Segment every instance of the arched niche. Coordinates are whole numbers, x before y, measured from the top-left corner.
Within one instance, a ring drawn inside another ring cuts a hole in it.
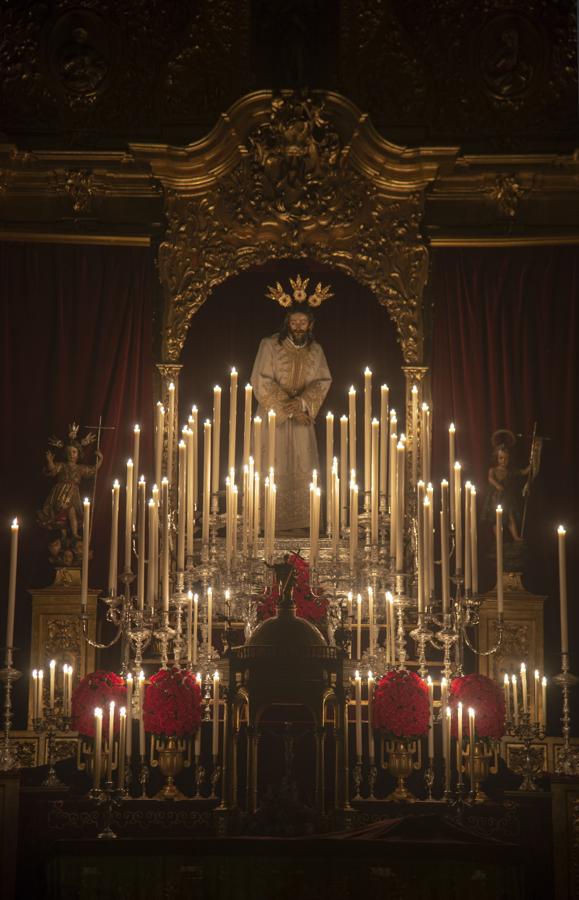
[[[343,96],[330,92],[297,93],[259,91],[240,99],[220,120],[208,137],[186,147],[131,144],[133,155],[145,162],[162,185],[167,223],[166,233],[159,247],[159,272],[164,291],[161,361],[168,366],[178,365],[188,329],[196,311],[205,303],[215,287],[233,275],[271,260],[309,258],[347,273],[372,291],[394,322],[406,367],[423,365],[422,295],[428,272],[428,251],[420,232],[426,190],[435,178],[454,163],[458,148],[405,148],[389,143],[376,132],[366,116]]]

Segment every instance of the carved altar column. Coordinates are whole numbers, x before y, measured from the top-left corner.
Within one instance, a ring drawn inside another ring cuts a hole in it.
[[[45,674],[44,683],[48,690],[48,669],[50,660],[55,659],[57,663],[57,672],[60,676],[64,662],[73,666],[73,683],[95,669],[95,649],[84,640],[80,616],[81,608],[80,573],[79,569],[58,569],[56,582],[52,586],[28,591],[32,598],[32,615],[30,669],[43,669]],[[87,635],[92,642],[96,640],[97,598],[101,591],[89,588],[87,607]],[[30,678],[27,727],[31,729],[33,682]],[[57,677],[57,688],[61,687]]]
[[[183,364],[171,363],[158,363],[156,367],[160,375],[160,385],[157,399],[162,403],[165,410],[164,425],[164,431],[162,443],[163,450],[162,473],[167,476],[170,484],[175,486],[176,480],[176,471],[177,449],[180,438],[179,421],[179,377]],[[170,444],[172,448],[171,459],[169,459],[169,448]],[[174,385],[174,389],[172,391],[170,385]]]

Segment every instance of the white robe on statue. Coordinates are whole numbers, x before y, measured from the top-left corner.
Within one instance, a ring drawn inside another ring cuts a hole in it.
[[[276,511],[276,528],[285,531],[308,528],[309,524],[309,486],[314,468],[319,470],[319,461],[314,424],[300,424],[287,414],[286,403],[298,397],[302,402],[302,407],[314,420],[329,390],[331,377],[323,350],[316,341],[299,347],[287,336],[280,345],[277,334],[262,340],[253,367],[251,382],[259,406],[258,412],[263,422],[263,473],[266,474],[266,460],[268,413],[271,408],[276,412],[275,478],[277,488]]]

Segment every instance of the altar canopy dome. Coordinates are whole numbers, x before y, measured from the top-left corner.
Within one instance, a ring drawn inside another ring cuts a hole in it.
[[[248,646],[270,650],[276,649],[286,655],[301,655],[304,648],[322,647],[327,648],[327,643],[319,630],[311,623],[305,619],[296,616],[295,605],[279,606],[276,616],[264,621],[255,629],[248,642]]]

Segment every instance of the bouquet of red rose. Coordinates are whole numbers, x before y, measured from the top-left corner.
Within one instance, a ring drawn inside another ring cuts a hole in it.
[[[449,704],[454,711],[461,701],[463,709],[463,734],[468,734],[468,708],[472,707],[475,712],[475,731],[477,738],[488,738],[499,739],[505,734],[505,705],[503,692],[497,683],[486,676],[477,674],[472,674],[455,678],[451,683],[449,699]],[[453,715],[452,724],[453,735],[457,736],[457,717]]]
[[[306,560],[296,554],[290,554],[288,561],[296,570],[296,579],[293,592],[293,598],[296,605],[296,615],[312,622],[319,622],[325,618],[328,607],[328,599],[322,595],[314,595],[310,585],[310,567]],[[276,580],[266,594],[258,599],[258,614],[261,619],[267,619],[275,615],[279,596],[279,587]]]
[[[199,726],[201,719],[201,690],[195,678],[187,671],[175,667],[160,670],[152,676],[146,689],[143,709],[145,730],[156,735],[182,737],[194,734]]]
[[[124,679],[115,673],[101,670],[97,670],[81,679],[73,691],[71,699],[71,710],[74,728],[81,734],[91,738],[95,737],[95,724],[94,709],[100,706],[103,710],[103,736],[108,738],[109,718],[108,713],[110,701],[115,701],[117,711],[121,706],[126,705],[126,688]],[[119,728],[119,717],[115,714],[115,734]]]
[[[426,734],[429,726],[429,703],[428,688],[424,680],[413,672],[401,669],[387,673],[376,684],[374,695],[374,725],[385,733],[389,739],[414,739]]]

